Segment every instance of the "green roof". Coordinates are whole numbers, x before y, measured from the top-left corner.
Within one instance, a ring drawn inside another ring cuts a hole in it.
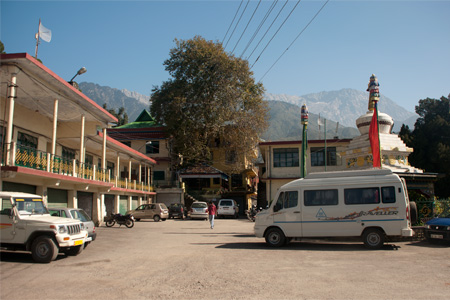
[[[159,127],[163,126],[157,123],[147,110],[144,109],[134,122],[129,123],[121,126],[114,127],[114,129],[121,129],[140,128]]]

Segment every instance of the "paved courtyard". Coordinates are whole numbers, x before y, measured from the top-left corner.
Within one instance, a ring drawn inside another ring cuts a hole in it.
[[[209,222],[196,220],[168,220],[164,222],[138,221],[132,229],[115,226],[111,228],[101,227],[97,229],[98,238],[77,257],[60,256],[51,264],[37,264],[32,261],[31,254],[1,251],[0,271],[1,281],[1,299],[448,299],[450,295],[450,246],[432,245],[422,241],[397,242],[377,251],[366,250],[361,243],[309,241],[295,242],[282,249],[268,249],[263,240],[253,237],[253,224],[245,219],[218,219],[214,230],[209,229]]]

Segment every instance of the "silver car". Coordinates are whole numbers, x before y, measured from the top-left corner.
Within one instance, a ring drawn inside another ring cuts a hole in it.
[[[208,219],[208,206],[206,202],[196,201],[197,202],[193,202],[190,211],[190,215],[191,219]]]
[[[96,240],[95,224],[84,210],[80,208],[49,208],[50,215],[53,216],[69,218],[78,220],[83,223],[85,228],[88,232],[88,239],[86,240],[85,247],[92,241]]]

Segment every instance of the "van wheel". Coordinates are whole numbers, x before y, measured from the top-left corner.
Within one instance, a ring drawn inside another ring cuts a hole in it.
[[[159,215],[155,215],[153,218],[155,222],[159,222],[161,218],[160,217]]]
[[[286,238],[283,232],[278,228],[270,228],[267,232],[265,238],[267,244],[272,247],[280,247],[284,245],[285,245]]]
[[[58,255],[59,251],[58,247],[52,238],[45,236],[39,236],[34,240],[32,244],[31,249],[32,256],[35,261],[39,263],[49,263],[54,260],[55,260]]]
[[[385,240],[385,236],[383,231],[379,229],[373,228],[365,231],[363,235],[363,241],[366,248],[371,249],[380,249],[383,245]]]
[[[418,220],[418,212],[416,202],[412,201],[409,205],[410,217],[411,225],[415,224]]]

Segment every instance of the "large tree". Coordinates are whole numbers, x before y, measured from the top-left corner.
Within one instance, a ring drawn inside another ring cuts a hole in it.
[[[117,111],[113,109],[108,109],[106,103],[104,103],[103,106],[103,108],[118,119],[118,122],[116,126],[119,126],[127,124],[129,120],[128,121],[128,116],[126,112],[124,107],[120,107]]]
[[[207,162],[210,158],[210,150],[208,146],[212,140],[220,139],[228,148],[242,154],[255,147],[259,140],[259,135],[267,129],[268,109],[263,99],[264,89],[262,83],[256,83],[247,61],[226,53],[221,43],[206,40],[201,37],[197,36],[189,40],[175,40],[176,47],[170,50],[170,57],[164,63],[166,69],[172,78],[153,88],[151,98],[151,113],[159,123],[164,124],[168,132],[173,138],[173,150],[183,156],[185,160],[192,163]]]
[[[435,185],[436,195],[442,197],[450,197],[450,110],[449,99],[441,96],[441,100],[428,98],[419,101],[419,105],[415,107],[416,113],[420,116],[416,121],[414,129],[411,133],[408,127],[402,127],[400,135],[407,145],[413,148],[414,152],[408,157],[411,164],[428,172],[435,172],[445,176],[437,180]]]

